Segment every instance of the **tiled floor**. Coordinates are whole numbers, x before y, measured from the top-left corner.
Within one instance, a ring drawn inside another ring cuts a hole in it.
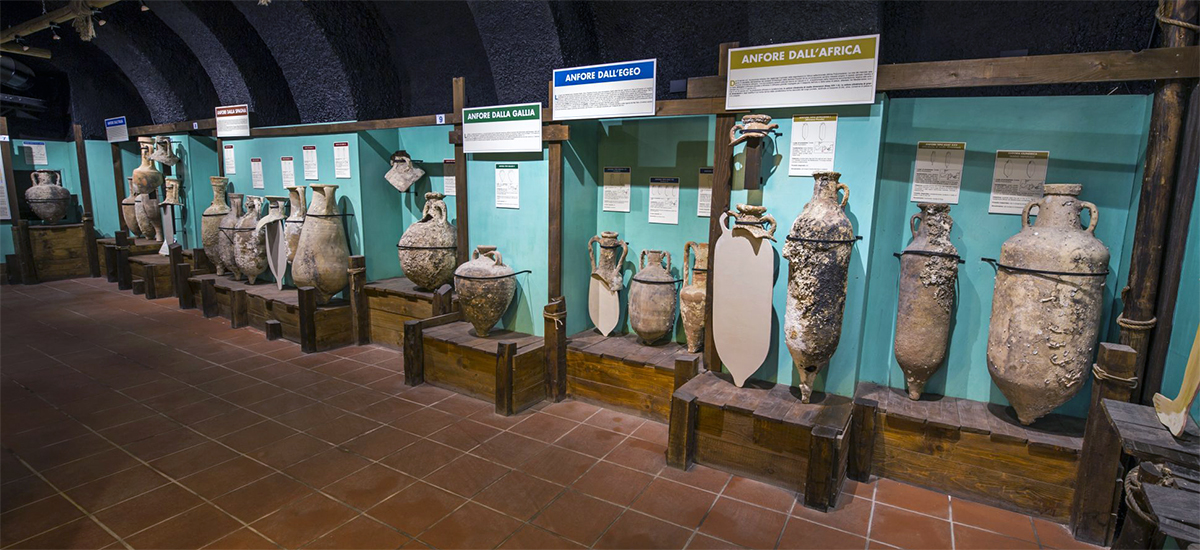
[[[307,355],[285,341],[267,342],[253,329],[229,330],[227,321],[176,309],[174,299],[148,301],[93,279],[0,289],[0,444],[0,546],[7,548],[579,548],[1039,548],[1080,548],[1061,526],[884,480],[849,486],[837,511],[824,514],[805,509],[790,492],[700,466],[686,473],[663,467],[666,426],[577,402],[546,405],[510,419],[494,415],[489,404],[428,386],[409,388],[402,384],[399,353],[372,346]]]

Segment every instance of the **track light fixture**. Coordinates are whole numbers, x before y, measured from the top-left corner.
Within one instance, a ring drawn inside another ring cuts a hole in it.
[[[150,7],[146,4],[144,0],[139,0],[140,10],[141,11],[145,12],[150,11]]]
[[[18,35],[14,37],[14,42],[21,47],[22,51],[29,51],[30,47],[27,40]]]
[[[92,14],[98,25],[103,26],[107,23],[102,14],[101,10],[97,8],[98,9],[93,9]]]
[[[57,32],[59,25],[52,22],[48,25],[52,32],[52,40],[56,41],[61,40],[60,36]]]

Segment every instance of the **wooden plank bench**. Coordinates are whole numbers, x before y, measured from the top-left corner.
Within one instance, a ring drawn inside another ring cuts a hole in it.
[[[203,274],[188,278],[192,294],[200,297],[196,304],[202,308],[206,317],[220,316],[229,319],[232,328],[251,326],[261,329],[269,337],[273,332],[273,322],[278,322],[281,337],[299,343],[304,351],[309,353],[328,350],[352,344],[354,340],[351,304],[345,299],[333,299],[328,304],[318,306],[315,302],[315,291],[286,287],[281,291],[272,283],[247,284],[244,280],[235,281],[226,276]]]
[[[399,277],[366,283],[364,290],[366,298],[369,320],[369,336],[370,342],[397,349],[401,349],[403,344],[404,322],[424,319],[444,314],[457,309],[457,302],[453,298],[453,293],[449,284],[435,292],[420,290],[407,278]]]
[[[635,335],[614,335],[606,337],[594,330],[590,329],[567,338],[567,394],[573,398],[617,409],[643,417],[665,422],[669,418],[671,395],[675,388],[674,360],[689,354],[683,345],[673,342],[657,346],[648,346],[638,343]]]

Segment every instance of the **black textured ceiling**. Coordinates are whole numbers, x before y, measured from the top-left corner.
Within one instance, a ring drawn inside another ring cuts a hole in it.
[[[51,104],[45,113],[10,119],[14,136],[66,138],[71,122],[81,124],[87,137],[102,138],[104,118],[126,114],[133,126],[211,117],[213,106],[248,102],[258,126],[373,119],[445,112],[451,110],[451,77],[467,76],[469,105],[544,101],[553,68],[655,57],[659,59],[659,97],[670,98],[669,81],[716,73],[717,45],[730,40],[752,45],[876,33],[883,34],[881,64],[1030,54],[1142,49],[1152,44],[1154,1],[1060,2],[825,1],[659,2],[325,1],[275,0],[265,7],[252,0],[146,0],[147,12],[135,0],[125,0],[103,10],[106,21],[92,42],[82,42],[67,24],[59,32],[63,40],[52,41],[47,30],[29,37],[31,45],[52,50],[52,61],[15,57],[37,72],[39,84],[33,91]],[[994,95],[1146,93],[1150,83],[1131,83],[903,92],[892,95]],[[7,27],[65,5],[64,1],[4,0],[0,27]]]

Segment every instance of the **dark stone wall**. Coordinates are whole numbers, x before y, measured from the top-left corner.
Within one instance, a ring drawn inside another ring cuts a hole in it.
[[[279,0],[260,7],[255,0],[149,0],[151,12],[141,12],[132,0],[105,9],[106,24],[92,43],[80,42],[68,25],[62,28],[63,40],[51,42],[47,30],[30,37],[31,44],[52,49],[55,58],[39,67],[52,87],[66,75],[69,97],[55,96],[54,112],[35,119],[10,119],[14,128],[49,138],[63,129],[66,112],[93,137],[101,137],[103,117],[125,114],[134,125],[210,117],[216,104],[250,102],[258,126],[386,118],[451,111],[451,77],[467,77],[468,105],[545,101],[553,68],[648,58],[659,59],[659,98],[682,97],[669,92],[670,81],[716,73],[718,44],[729,41],[752,45],[876,33],[882,34],[881,64],[893,63],[1114,50],[1139,50],[1155,44],[1154,0],[1076,2],[1072,1],[831,1],[792,2],[775,0],[692,2],[662,1],[415,1],[357,0],[304,2]],[[1149,93],[1151,82],[892,92],[892,97],[929,96]],[[41,14],[38,0],[4,0],[1,27]],[[66,5],[63,0],[48,0],[48,10]]]

